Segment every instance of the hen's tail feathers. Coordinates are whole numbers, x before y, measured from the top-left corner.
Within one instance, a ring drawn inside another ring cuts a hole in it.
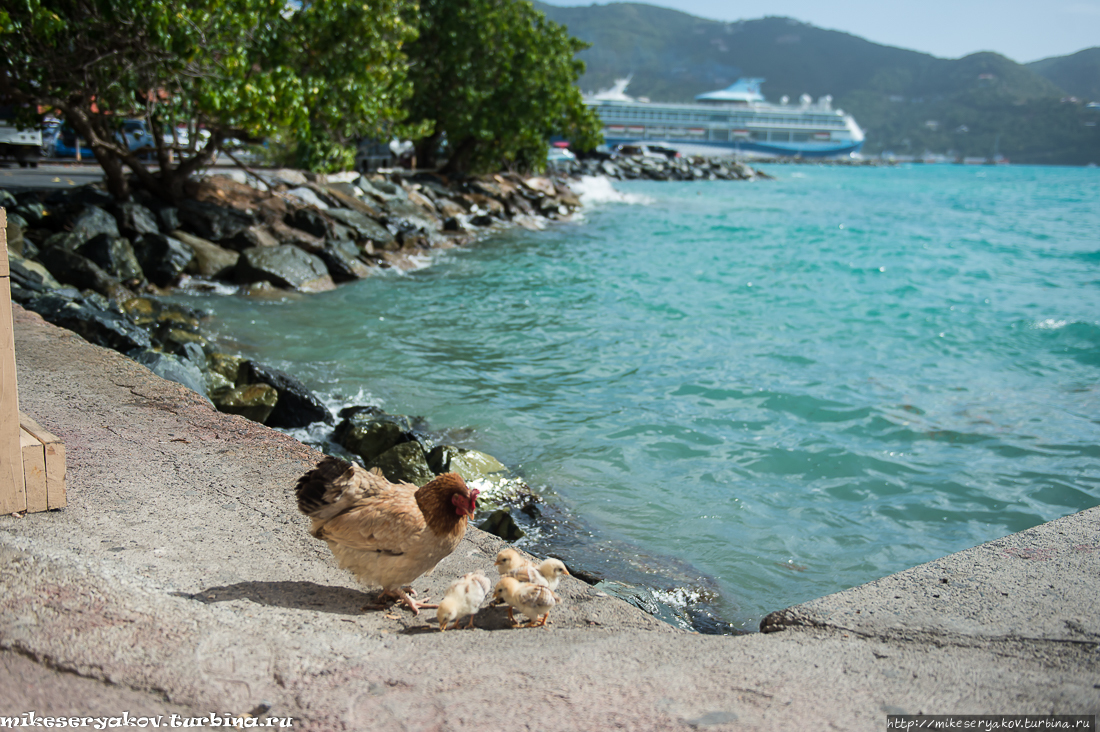
[[[339,478],[351,467],[350,463],[332,456],[326,456],[314,469],[307,472],[298,481],[296,489],[299,510],[306,515],[313,515],[327,506],[330,502],[326,498],[326,493],[332,486],[333,482]]]

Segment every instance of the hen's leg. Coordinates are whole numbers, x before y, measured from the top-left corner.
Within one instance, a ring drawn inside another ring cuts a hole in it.
[[[412,599],[410,595],[415,593],[410,586],[407,593],[404,588],[400,588],[390,591],[398,596],[412,611],[414,615],[419,615],[419,608],[438,608],[439,604],[419,603]]]

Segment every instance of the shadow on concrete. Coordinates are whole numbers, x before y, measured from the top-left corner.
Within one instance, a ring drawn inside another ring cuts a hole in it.
[[[255,581],[207,588],[196,593],[175,592],[170,594],[208,604],[238,600],[246,600],[267,606],[323,612],[340,615],[360,616],[366,611],[378,609],[375,596],[353,589],[337,586],[326,586],[306,581]]]

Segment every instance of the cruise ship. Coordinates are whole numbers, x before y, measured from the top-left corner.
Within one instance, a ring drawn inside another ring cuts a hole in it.
[[[690,153],[705,151],[742,153],[753,156],[828,157],[848,156],[859,151],[864,141],[864,133],[852,116],[832,108],[832,98],[826,95],[815,101],[805,93],[794,105],[784,96],[779,104],[768,103],[760,91],[763,78],[742,78],[726,89],[697,95],[693,104],[652,102],[644,98],[636,99],[626,95],[628,78],[619,80],[611,89],[585,97],[585,104],[594,109],[602,119],[605,142],[610,146],[632,143],[659,143]]]

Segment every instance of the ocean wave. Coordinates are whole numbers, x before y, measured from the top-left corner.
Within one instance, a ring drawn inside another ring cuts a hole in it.
[[[601,176],[583,176],[578,180],[570,181],[569,186],[581,199],[584,206],[591,206],[606,203],[619,203],[635,205],[648,205],[654,203],[654,199],[648,196],[640,194],[624,193],[615,189],[608,178]]]

